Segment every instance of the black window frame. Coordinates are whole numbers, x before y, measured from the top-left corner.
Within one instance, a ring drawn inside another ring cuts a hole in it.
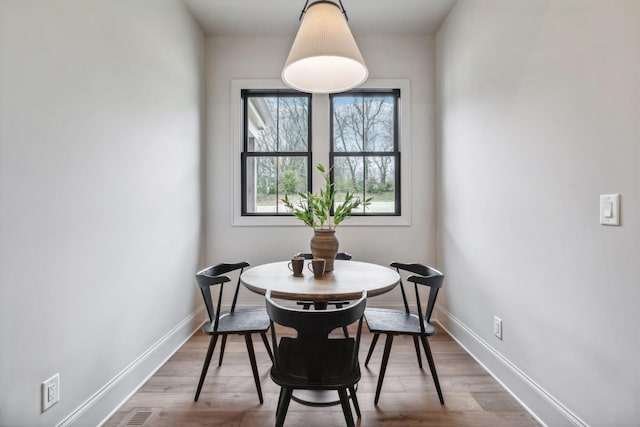
[[[247,212],[247,162],[248,158],[263,157],[305,157],[307,160],[307,188],[310,192],[312,188],[312,162],[313,158],[312,145],[312,94],[289,89],[241,89],[242,107],[243,137],[243,145],[241,155],[241,216],[260,217],[270,217],[293,216],[292,212]],[[277,151],[269,152],[248,150],[248,97],[275,97],[279,98],[290,97],[308,98],[307,137],[307,151]],[[275,193],[278,194],[277,188]]]
[[[352,212],[351,216],[383,217],[386,216],[401,216],[401,165],[399,114],[399,108],[401,93],[401,89],[358,89],[329,95],[330,131],[330,150],[329,154],[330,168],[330,178],[332,183],[334,183],[334,172],[333,168],[336,157],[362,157],[364,165],[367,157],[372,157],[389,156],[393,157],[395,162],[394,169],[395,173],[394,179],[395,207],[394,212]],[[393,95],[394,105],[393,118],[394,122],[393,127],[393,151],[366,151],[353,152],[335,151],[334,136],[334,98],[359,96],[368,97],[375,97],[388,96]],[[357,196],[364,197],[366,193],[366,175],[365,177],[365,193]]]

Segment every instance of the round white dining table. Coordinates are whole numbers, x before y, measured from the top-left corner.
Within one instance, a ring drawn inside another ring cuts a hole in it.
[[[306,266],[310,261],[305,262],[302,277],[296,277],[288,267],[289,261],[276,262],[256,266],[244,271],[240,278],[242,284],[250,290],[263,295],[270,289],[272,297],[293,300],[312,300],[317,307],[325,305],[328,300],[354,300],[360,298],[363,290],[367,291],[367,296],[370,297],[382,294],[394,288],[400,281],[400,276],[396,271],[388,267],[366,262],[335,260],[334,270],[316,279],[313,274]]]

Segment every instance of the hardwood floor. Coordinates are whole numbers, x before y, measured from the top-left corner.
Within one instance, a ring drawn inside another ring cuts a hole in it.
[[[374,426],[398,427],[417,426],[529,427],[540,426],[498,383],[440,328],[430,341],[446,405],[441,406],[423,353],[424,370],[419,370],[412,339],[398,336],[394,341],[379,404],[374,406],[373,401],[384,342],[383,336],[379,341],[368,368],[362,367],[362,377],[357,393],[363,417],[356,424],[363,427]],[[217,367],[218,347],[215,352],[198,402],[193,401],[195,391],[209,340],[208,336],[198,332],[129,400],[106,422],[105,427],[137,426],[175,427],[218,426],[251,427],[274,426],[279,389],[270,379],[269,374],[271,363],[258,336],[253,337],[264,396],[264,405],[259,403],[243,338],[233,336],[228,341],[222,366]],[[340,405],[324,408],[304,406],[292,401],[284,426],[324,427],[329,426],[344,426],[345,422]],[[363,333],[360,355],[363,364],[371,339],[370,333]]]

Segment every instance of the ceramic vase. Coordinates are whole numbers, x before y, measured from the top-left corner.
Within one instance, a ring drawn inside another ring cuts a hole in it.
[[[325,260],[325,272],[333,271],[335,257],[338,251],[339,243],[335,235],[335,230],[323,229],[314,229],[314,235],[311,240],[310,245],[311,252],[314,258],[321,258]]]

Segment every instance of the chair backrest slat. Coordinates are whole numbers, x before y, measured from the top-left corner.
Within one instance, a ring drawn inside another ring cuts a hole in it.
[[[232,302],[230,309],[230,312],[234,312],[235,310],[239,292],[240,286],[240,276],[243,272],[245,267],[249,267],[249,263],[243,262],[234,265],[234,271],[240,269],[238,275],[234,294]]]
[[[437,270],[431,267],[426,267],[426,269],[421,276],[409,276],[408,280],[414,282],[415,286],[422,285],[427,286],[430,288],[427,302],[424,313],[424,319],[428,322],[430,322],[431,317],[439,290],[444,285],[444,274]]]
[[[410,314],[410,310],[402,278],[401,278],[399,282],[399,286],[401,291],[401,294],[406,314]],[[400,275],[402,269],[406,269],[407,268],[403,268],[408,265],[396,262],[392,262],[390,267],[396,268],[396,270]]]

